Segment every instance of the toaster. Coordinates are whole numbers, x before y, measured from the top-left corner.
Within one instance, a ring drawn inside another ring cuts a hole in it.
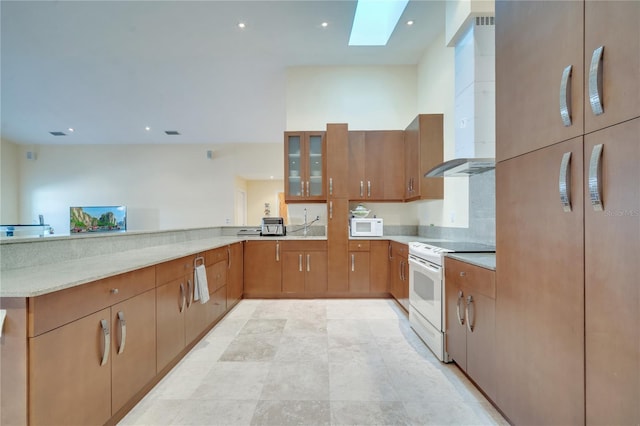
[[[284,219],[281,217],[263,217],[262,220],[261,231],[260,236],[282,236],[286,235],[286,228],[284,224]]]

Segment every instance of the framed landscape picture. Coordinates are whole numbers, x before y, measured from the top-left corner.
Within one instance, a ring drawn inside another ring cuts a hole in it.
[[[126,231],[126,206],[86,206],[82,207],[70,207],[70,233],[85,233],[108,232],[122,232]]]

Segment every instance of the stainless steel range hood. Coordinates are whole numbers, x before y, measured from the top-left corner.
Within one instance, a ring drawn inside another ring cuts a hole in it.
[[[467,177],[471,175],[479,174],[494,169],[495,167],[495,158],[459,158],[457,159],[450,160],[436,166],[425,173],[424,177]]]

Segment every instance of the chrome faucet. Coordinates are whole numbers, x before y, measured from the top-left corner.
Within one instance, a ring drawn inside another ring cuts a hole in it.
[[[307,236],[308,227],[307,218],[307,208],[304,208],[304,221],[303,236]]]

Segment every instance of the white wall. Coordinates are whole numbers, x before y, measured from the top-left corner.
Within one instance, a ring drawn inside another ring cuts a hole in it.
[[[493,16],[495,13],[495,0],[447,0],[445,12],[445,42],[447,46],[455,46],[459,39],[466,31],[471,20],[476,16]]]
[[[128,230],[143,230],[187,228],[235,224],[235,176],[267,176],[283,172],[282,143],[269,144],[181,145],[65,145],[35,147],[37,158],[34,162],[24,159],[27,148],[19,146],[20,192],[27,195],[19,201],[20,223],[32,223],[40,213],[45,216],[45,221],[53,226],[57,234],[69,233],[69,206],[126,205],[128,210]],[[214,150],[213,160],[206,159],[206,150]]]
[[[455,49],[446,46],[444,33],[429,46],[418,65],[418,109],[420,113],[444,113],[444,161],[455,158],[455,135],[456,131],[455,112]],[[468,178],[445,178],[444,183],[445,199],[439,200],[418,202],[417,214],[419,225],[431,225],[453,227],[467,227],[469,222],[468,183]]]
[[[251,180],[247,181],[247,225],[252,226],[260,226],[262,217],[264,217],[265,203],[270,203],[271,216],[275,217],[279,216],[278,207],[278,193],[284,191],[284,180]]]
[[[287,130],[322,130],[326,128],[326,123],[348,123],[350,130],[383,130],[404,129],[416,115],[417,99],[417,91],[416,66],[401,66],[313,67],[291,67],[287,71],[286,120]]]
[[[0,139],[0,179],[1,183],[0,190],[0,224],[16,224],[19,222],[18,199],[19,174],[18,161],[19,150],[17,145]]]

